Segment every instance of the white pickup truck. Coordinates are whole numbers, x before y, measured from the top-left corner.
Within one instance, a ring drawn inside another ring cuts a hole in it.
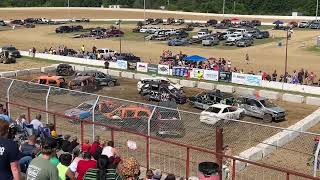
[[[192,36],[193,39],[197,39],[210,35],[210,33],[206,32],[198,32],[197,35]]]

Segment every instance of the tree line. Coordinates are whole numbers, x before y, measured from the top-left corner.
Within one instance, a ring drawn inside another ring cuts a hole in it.
[[[303,14],[303,15],[314,16],[316,12],[316,0],[225,0],[225,13],[247,14],[286,15],[291,15],[292,12],[299,12]],[[223,0],[146,0],[146,8],[153,9],[159,9],[160,6],[165,6],[169,10],[178,10],[191,12],[192,11],[196,12],[211,13],[222,13],[223,5]],[[131,8],[143,8],[144,4],[144,0],[69,0],[70,6],[75,7],[99,7],[102,5],[106,7],[109,5],[125,5]],[[68,0],[0,0],[0,7],[64,7],[68,5]]]

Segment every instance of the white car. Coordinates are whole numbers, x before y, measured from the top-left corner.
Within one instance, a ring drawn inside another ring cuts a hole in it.
[[[238,33],[230,35],[227,39],[228,42],[234,42],[239,40],[243,38],[243,35]]]
[[[221,120],[236,119],[240,119],[243,117],[244,113],[244,109],[235,107],[233,106],[221,104],[214,104],[204,111],[200,113],[200,122],[201,122],[212,125],[216,124],[217,122]]]
[[[145,33],[151,28],[146,27],[142,27],[139,31],[141,33]]]
[[[179,90],[183,90],[183,86],[182,86],[178,84],[172,83],[168,78],[162,77],[155,77],[153,78],[142,78],[137,84],[137,88],[138,92],[140,92],[142,87],[143,87],[144,84],[150,82],[150,81],[159,82],[168,83],[171,85],[167,87],[170,89],[174,89],[175,88]]]
[[[210,35],[210,33],[204,32],[198,32],[197,35],[192,36],[193,39],[197,39]]]

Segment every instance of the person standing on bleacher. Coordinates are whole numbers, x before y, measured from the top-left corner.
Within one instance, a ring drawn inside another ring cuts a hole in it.
[[[38,131],[39,127],[42,127],[40,128],[44,127],[42,122],[41,121],[41,115],[39,114],[37,114],[35,119],[33,119],[30,123],[32,126],[33,124],[33,129],[36,131]]]

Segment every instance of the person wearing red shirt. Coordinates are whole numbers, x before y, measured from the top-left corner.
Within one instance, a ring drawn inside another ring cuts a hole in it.
[[[98,136],[96,136],[94,141],[91,146],[90,151],[91,155],[94,156],[98,147],[100,146],[100,137]]]
[[[91,143],[90,145],[89,140],[85,140],[85,142],[82,146],[82,152],[90,152],[91,147]]]
[[[98,163],[94,160],[92,158],[91,154],[89,152],[85,152],[83,156],[83,160],[80,160],[78,163],[76,171],[78,175],[77,178],[77,180],[83,180],[83,177],[85,173],[86,173],[88,169],[92,168],[96,168],[97,164]]]

